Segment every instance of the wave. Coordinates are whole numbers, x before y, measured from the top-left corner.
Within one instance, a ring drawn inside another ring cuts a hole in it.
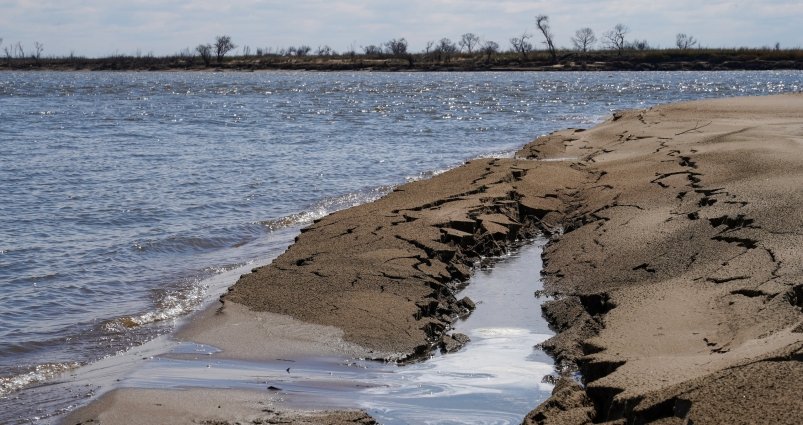
[[[507,158],[513,158],[517,150],[504,150],[502,151],[496,151],[483,154],[477,156],[472,158],[472,160],[477,159],[484,159]]]
[[[423,180],[425,180],[444,173],[448,171],[452,168],[447,168],[435,170],[420,172],[418,175],[405,177],[406,182],[413,182]]]
[[[13,392],[23,388],[28,387],[34,384],[46,381],[65,372],[79,367],[80,363],[49,363],[35,366],[30,370],[20,374],[4,377],[0,377],[0,398]]]
[[[123,316],[107,321],[103,324],[102,328],[105,333],[126,333],[129,329],[140,327],[151,324],[175,319],[191,312],[199,305],[203,302],[206,294],[206,288],[198,284],[191,284],[188,287],[165,291],[159,296],[155,309],[137,314]]]
[[[374,201],[384,196],[393,190],[397,186],[393,185],[385,185],[333,197],[324,198],[303,211],[287,215],[279,218],[266,220],[258,223],[271,231],[275,231],[296,226],[303,226],[311,224],[316,220],[334,212]]]
[[[132,247],[135,251],[144,253],[175,254],[198,252],[241,246],[256,239],[258,232],[251,226],[246,225],[233,229],[224,229],[216,231],[209,235],[203,236],[188,234],[177,234],[158,239],[154,239],[135,241]]]

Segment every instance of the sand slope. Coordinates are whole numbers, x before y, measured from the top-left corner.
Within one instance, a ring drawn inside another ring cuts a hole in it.
[[[586,380],[588,400],[567,407],[569,413],[561,420],[560,407],[545,405],[530,418],[560,422],[627,418],[629,423],[664,419],[664,423],[799,423],[803,413],[803,250],[803,95],[684,103],[615,115],[614,119],[588,132],[563,134],[566,155],[582,157],[582,165],[599,177],[586,184],[572,200],[573,210],[566,218],[566,233],[550,245],[545,255],[548,288],[558,293],[580,295],[552,303],[544,309],[564,333],[546,344],[564,363],[578,362]],[[552,154],[554,141],[541,140],[521,152],[534,157]]]
[[[500,254],[513,239],[529,236],[558,224],[564,204],[555,188],[580,184],[585,178],[585,173],[565,168],[565,164],[511,159],[482,159],[428,180],[406,184],[378,201],[332,214],[305,229],[292,246],[271,264],[242,277],[224,297],[224,312],[229,303],[242,304],[254,310],[285,314],[303,321],[343,329],[345,340],[370,349],[374,358],[405,360],[428,354],[434,346],[454,343],[447,335],[452,322],[473,308],[472,301],[456,299],[457,283],[469,277],[473,263],[482,256]]]

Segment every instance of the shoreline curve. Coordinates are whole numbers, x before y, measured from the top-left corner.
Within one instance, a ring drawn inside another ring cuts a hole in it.
[[[271,263],[242,276],[222,297],[218,314],[242,318],[244,309],[281,315],[336,331],[332,337],[334,350],[359,348],[365,357],[400,362],[419,360],[433,349],[460,344],[450,335],[451,323],[474,308],[471,299],[456,299],[455,290],[470,276],[473,263],[501,253],[517,240],[543,234],[551,239],[543,255],[546,293],[557,298],[544,306],[544,314],[559,334],[543,344],[562,370],[552,397],[529,414],[524,423],[746,423],[758,421],[793,424],[803,413],[803,283],[803,262],[797,247],[803,246],[803,135],[803,94],[696,101],[615,113],[611,119],[589,130],[569,129],[538,138],[509,159],[478,159],[429,179],[403,185],[376,201],[331,214],[303,229],[293,245]],[[232,345],[259,337],[238,333],[223,320],[213,326],[205,318],[192,326],[211,326],[228,333]],[[582,372],[582,384],[571,378],[574,371]]]

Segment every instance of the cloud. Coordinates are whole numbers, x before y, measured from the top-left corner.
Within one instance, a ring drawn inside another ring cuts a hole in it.
[[[543,1],[507,0],[492,2],[481,0],[377,0],[369,2],[352,0],[295,0],[291,2],[274,0],[234,0],[226,2],[207,0],[60,0],[0,0],[0,36],[8,42],[20,41],[30,46],[36,41],[45,43],[45,54],[63,55],[72,52],[93,56],[140,51],[168,54],[212,40],[216,34],[230,34],[237,44],[258,47],[285,47],[291,45],[329,45],[338,50],[383,42],[391,38],[406,37],[412,50],[422,49],[427,41],[448,37],[456,40],[464,32],[472,32],[507,47],[509,38],[526,31],[535,32],[534,15],[548,14],[558,46],[568,46],[575,29],[588,26],[600,34],[620,22],[629,26],[631,38],[646,39],[654,46],[672,46],[677,32],[692,34],[708,47],[765,46],[778,42],[787,47],[803,46],[803,34],[798,29],[798,23],[803,21],[803,3],[798,1],[718,0],[703,2],[696,0],[655,0],[647,5],[643,1],[627,0],[592,1],[588,0]]]

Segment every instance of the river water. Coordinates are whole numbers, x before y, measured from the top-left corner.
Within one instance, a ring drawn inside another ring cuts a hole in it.
[[[536,136],[567,127],[590,127],[616,110],[690,99],[797,92],[803,88],[803,72],[403,73],[315,73],[293,72],[222,73],[127,73],[51,72],[0,73],[0,383],[0,398],[64,371],[134,347],[172,330],[176,318],[186,315],[221,288],[209,288],[209,278],[245,265],[264,264],[288,247],[300,227],[332,211],[373,200],[405,181],[423,178],[479,156],[506,156]]]

